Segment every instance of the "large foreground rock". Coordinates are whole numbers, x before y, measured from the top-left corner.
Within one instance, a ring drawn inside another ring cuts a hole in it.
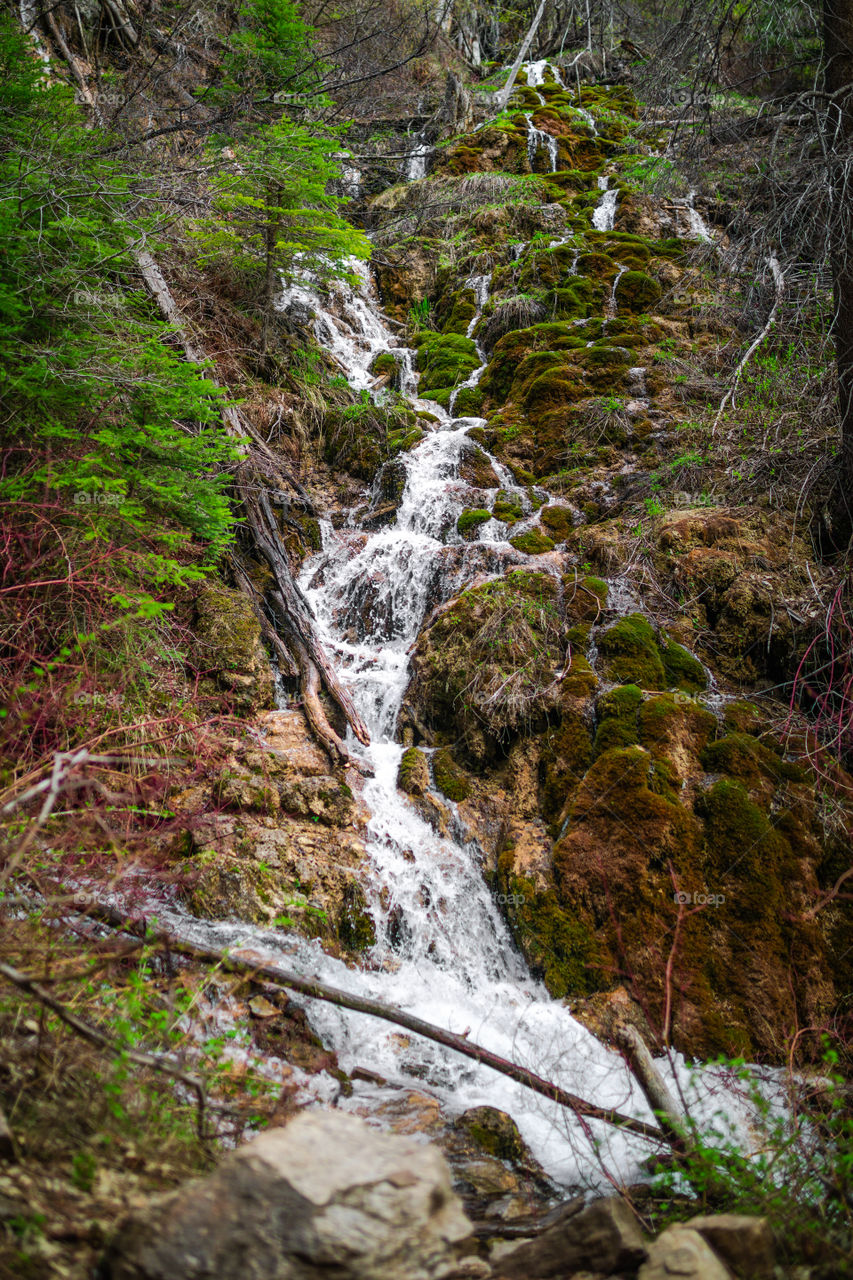
[[[399,1136],[379,1133],[354,1116],[333,1112],[300,1113],[286,1128],[271,1130],[227,1157],[211,1177],[190,1182],[173,1193],[158,1197],[123,1222],[101,1265],[102,1280],[326,1280],[432,1280],[455,1270],[456,1244],[470,1235],[471,1227],[451,1189],[448,1168],[437,1149]]]
[[[646,1256],[645,1245],[634,1216],[626,1203],[616,1198],[599,1200],[587,1205],[580,1198],[555,1210],[550,1224],[538,1237],[501,1258],[496,1271],[503,1280],[547,1280],[565,1277],[583,1268],[604,1274],[634,1270]]]

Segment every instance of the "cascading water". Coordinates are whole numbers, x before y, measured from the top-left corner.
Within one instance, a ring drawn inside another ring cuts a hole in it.
[[[408,153],[403,168],[403,179],[408,183],[421,180],[426,177],[429,158],[435,149],[419,134],[415,139],[412,147]]]
[[[527,143],[529,163],[533,168],[537,152],[541,147],[545,147],[548,153],[551,172],[555,172],[558,164],[558,143],[556,137],[535,127],[530,113],[525,113],[527,132]]]
[[[405,456],[406,483],[394,525],[371,533],[321,522],[323,550],[306,562],[299,582],[314,610],[320,636],[370,730],[371,746],[349,745],[373,772],[362,787],[369,814],[364,889],[376,923],[377,940],[361,969],[347,967],[315,942],[282,931],[191,917],[167,901],[154,907],[160,922],[185,938],[251,955],[402,1009],[472,1040],[597,1104],[651,1120],[649,1109],[619,1055],[607,1049],[530,975],[485,884],[477,845],[438,835],[396,787],[403,748],[393,738],[408,679],[408,655],[429,610],[455,594],[476,575],[498,576],[514,563],[531,563],[502,539],[503,526],[481,526],[479,541],[466,542],[456,533],[456,520],[471,493],[458,471],[469,431],[483,419],[454,419],[432,402],[417,401],[414,375],[408,395],[414,407],[428,407],[439,421],[422,442]],[[389,1083],[356,1081],[353,1097],[338,1104],[369,1113],[389,1100],[389,1090],[409,1087],[413,1075],[453,1113],[483,1104],[512,1114],[537,1159],[557,1181],[571,1187],[606,1185],[608,1173],[629,1182],[643,1176],[639,1163],[651,1150],[643,1139],[574,1116],[505,1077],[434,1044],[398,1034],[367,1016],[308,1000],[310,1021],[347,1070],[366,1066]],[[396,341],[378,306],[371,278],[362,263],[350,262],[360,287],[342,284],[325,303],[305,284],[290,287],[280,305],[312,304],[315,329],[356,389],[371,385],[370,365],[380,348],[410,355]],[[696,1077],[681,1057],[659,1063],[700,1125],[723,1108],[743,1134],[748,1127],[749,1103],[710,1068]],[[529,499],[495,458],[490,460],[498,480],[529,508]],[[474,285],[481,310],[489,284]],[[329,1102],[321,1084],[312,1087],[318,1100]]]
[[[481,527],[479,541],[465,542],[456,532],[456,520],[471,494],[458,472],[468,433],[481,419],[454,419],[431,402],[417,401],[413,385],[409,393],[413,405],[429,407],[439,420],[433,431],[405,457],[406,483],[394,526],[368,534],[323,523],[323,550],[305,564],[300,583],[315,612],[320,635],[369,728],[372,742],[364,751],[351,743],[374,771],[362,790],[370,815],[367,843],[370,869],[365,889],[376,920],[378,938],[364,970],[352,970],[325,954],[317,944],[239,925],[196,924],[223,944],[248,943],[255,954],[287,952],[287,964],[354,991],[373,996],[461,1034],[596,1102],[649,1118],[649,1110],[618,1055],[606,1049],[528,974],[483,878],[477,846],[438,836],[396,787],[403,747],[394,741],[395,727],[408,680],[408,655],[429,610],[458,592],[475,575],[496,575],[523,559],[503,540],[504,526]],[[337,1051],[344,1067],[366,1065],[393,1082],[415,1075],[455,1110],[488,1103],[512,1114],[537,1157],[556,1179],[568,1185],[601,1185],[603,1167],[624,1178],[637,1177],[648,1146],[640,1139],[592,1125],[598,1148],[593,1152],[577,1119],[512,1082],[436,1046],[395,1036],[370,1018],[311,1003],[311,1023]],[[333,352],[355,387],[362,386],[379,342],[401,351],[378,307],[368,273],[361,267],[361,289],[342,288],[331,307],[314,299],[317,333],[331,335]],[[715,1112],[724,1088],[711,1071],[695,1082],[682,1058],[660,1066],[689,1099],[698,1120]],[[488,277],[472,278],[479,309],[468,330],[471,334],[488,295]],[[498,461],[489,459],[502,486],[530,502]],[[358,1105],[364,1107],[379,1086],[359,1084]],[[726,1110],[745,1119],[746,1107],[726,1093]]]
[[[615,217],[618,200],[618,190],[610,187],[610,179],[606,176],[600,176],[597,181],[598,189],[604,194],[592,214],[592,224],[595,230],[604,232],[613,231],[615,223]]]

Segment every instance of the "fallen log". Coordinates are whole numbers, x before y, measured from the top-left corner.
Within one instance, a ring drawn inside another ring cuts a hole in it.
[[[319,696],[320,681],[340,709],[358,741],[367,746],[370,740],[368,730],[346,690],[342,686],[318,639],[310,606],[294,580],[287,557],[281,548],[278,530],[265,487],[260,485],[244,444],[246,459],[237,477],[237,484],[254,545],[261,551],[275,579],[276,590],[270,594],[277,618],[287,629],[299,673],[301,694],[314,734],[336,762],[355,763],[343,742],[329,722]],[[137,250],[135,259],[144,281],[164,317],[171,324],[188,361],[208,368],[211,363],[202,347],[190,332],[158,264],[146,250]],[[284,487],[294,482],[283,470],[280,462],[235,406],[224,405],[221,411],[226,430],[236,441],[245,442],[248,438],[259,449],[277,487]]]
[[[599,1121],[659,1144],[672,1145],[673,1140],[659,1127],[609,1108],[597,1106],[530,1071],[461,1036],[370,997],[353,994],[315,979],[300,976],[272,963],[239,957],[217,948],[203,946],[139,917],[133,917],[88,897],[78,897],[75,901],[75,913],[162,945],[170,951],[256,981],[264,981],[315,999],[392,1023],[491,1068],[575,1114],[582,1121]]]

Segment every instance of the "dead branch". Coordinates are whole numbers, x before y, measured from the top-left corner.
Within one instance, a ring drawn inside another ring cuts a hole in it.
[[[49,1010],[76,1034],[100,1049],[104,1049],[119,1057],[125,1058],[138,1066],[148,1068],[176,1080],[194,1092],[197,1100],[197,1123],[199,1136],[203,1139],[207,1136],[204,1123],[206,1106],[206,1091],[203,1081],[179,1068],[165,1056],[118,1045],[106,1035],[75,1015],[31,977],[4,962],[0,962],[0,975]]]
[[[574,1113],[581,1121],[594,1120],[631,1132],[651,1142],[671,1144],[672,1140],[661,1128],[611,1109],[598,1106],[563,1089],[559,1086],[467,1039],[372,998],[353,994],[316,980],[299,976],[271,963],[245,959],[217,948],[202,946],[184,939],[173,932],[148,925],[145,920],[131,917],[94,899],[77,898],[78,912],[95,920],[138,935],[141,929],[147,941],[158,941],[174,952],[204,963],[212,963],[227,971],[287,988],[300,994],[390,1022],[489,1067]],[[1,974],[7,966],[0,966]]]
[[[764,340],[773,326],[784,294],[785,279],[777,257],[773,254],[768,260],[768,265],[772,273],[775,287],[775,299],[766,323],[761,331],[751,344],[737,366],[731,386],[722,399],[712,427],[713,436],[729,403],[734,403],[734,396],[745,368],[754,353]]]

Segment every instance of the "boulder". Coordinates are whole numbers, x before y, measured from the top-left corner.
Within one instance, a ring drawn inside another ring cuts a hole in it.
[[[775,1251],[773,1233],[766,1218],[733,1214],[720,1214],[695,1217],[686,1224],[690,1229],[698,1232],[722,1259],[740,1276],[753,1280],[764,1280],[772,1275],[775,1262]]]
[[[604,1274],[634,1270],[646,1255],[643,1238],[631,1210],[623,1200],[614,1198],[595,1201],[585,1206],[582,1197],[556,1209],[549,1224],[536,1238],[501,1257],[498,1274],[507,1280],[547,1280],[551,1277],[564,1277],[584,1268]]]
[[[649,1245],[648,1258],[639,1271],[638,1280],[732,1280],[732,1274],[698,1232],[683,1224],[677,1224],[667,1228],[658,1238]]]
[[[302,1112],[286,1128],[270,1130],[225,1158],[212,1176],[190,1182],[172,1193],[156,1197],[124,1220],[101,1262],[102,1280],[310,1280],[333,1276],[338,1280],[427,1280],[457,1271],[459,1246],[472,1229],[451,1189],[448,1168],[436,1148],[372,1129],[357,1117],[336,1112]]]

